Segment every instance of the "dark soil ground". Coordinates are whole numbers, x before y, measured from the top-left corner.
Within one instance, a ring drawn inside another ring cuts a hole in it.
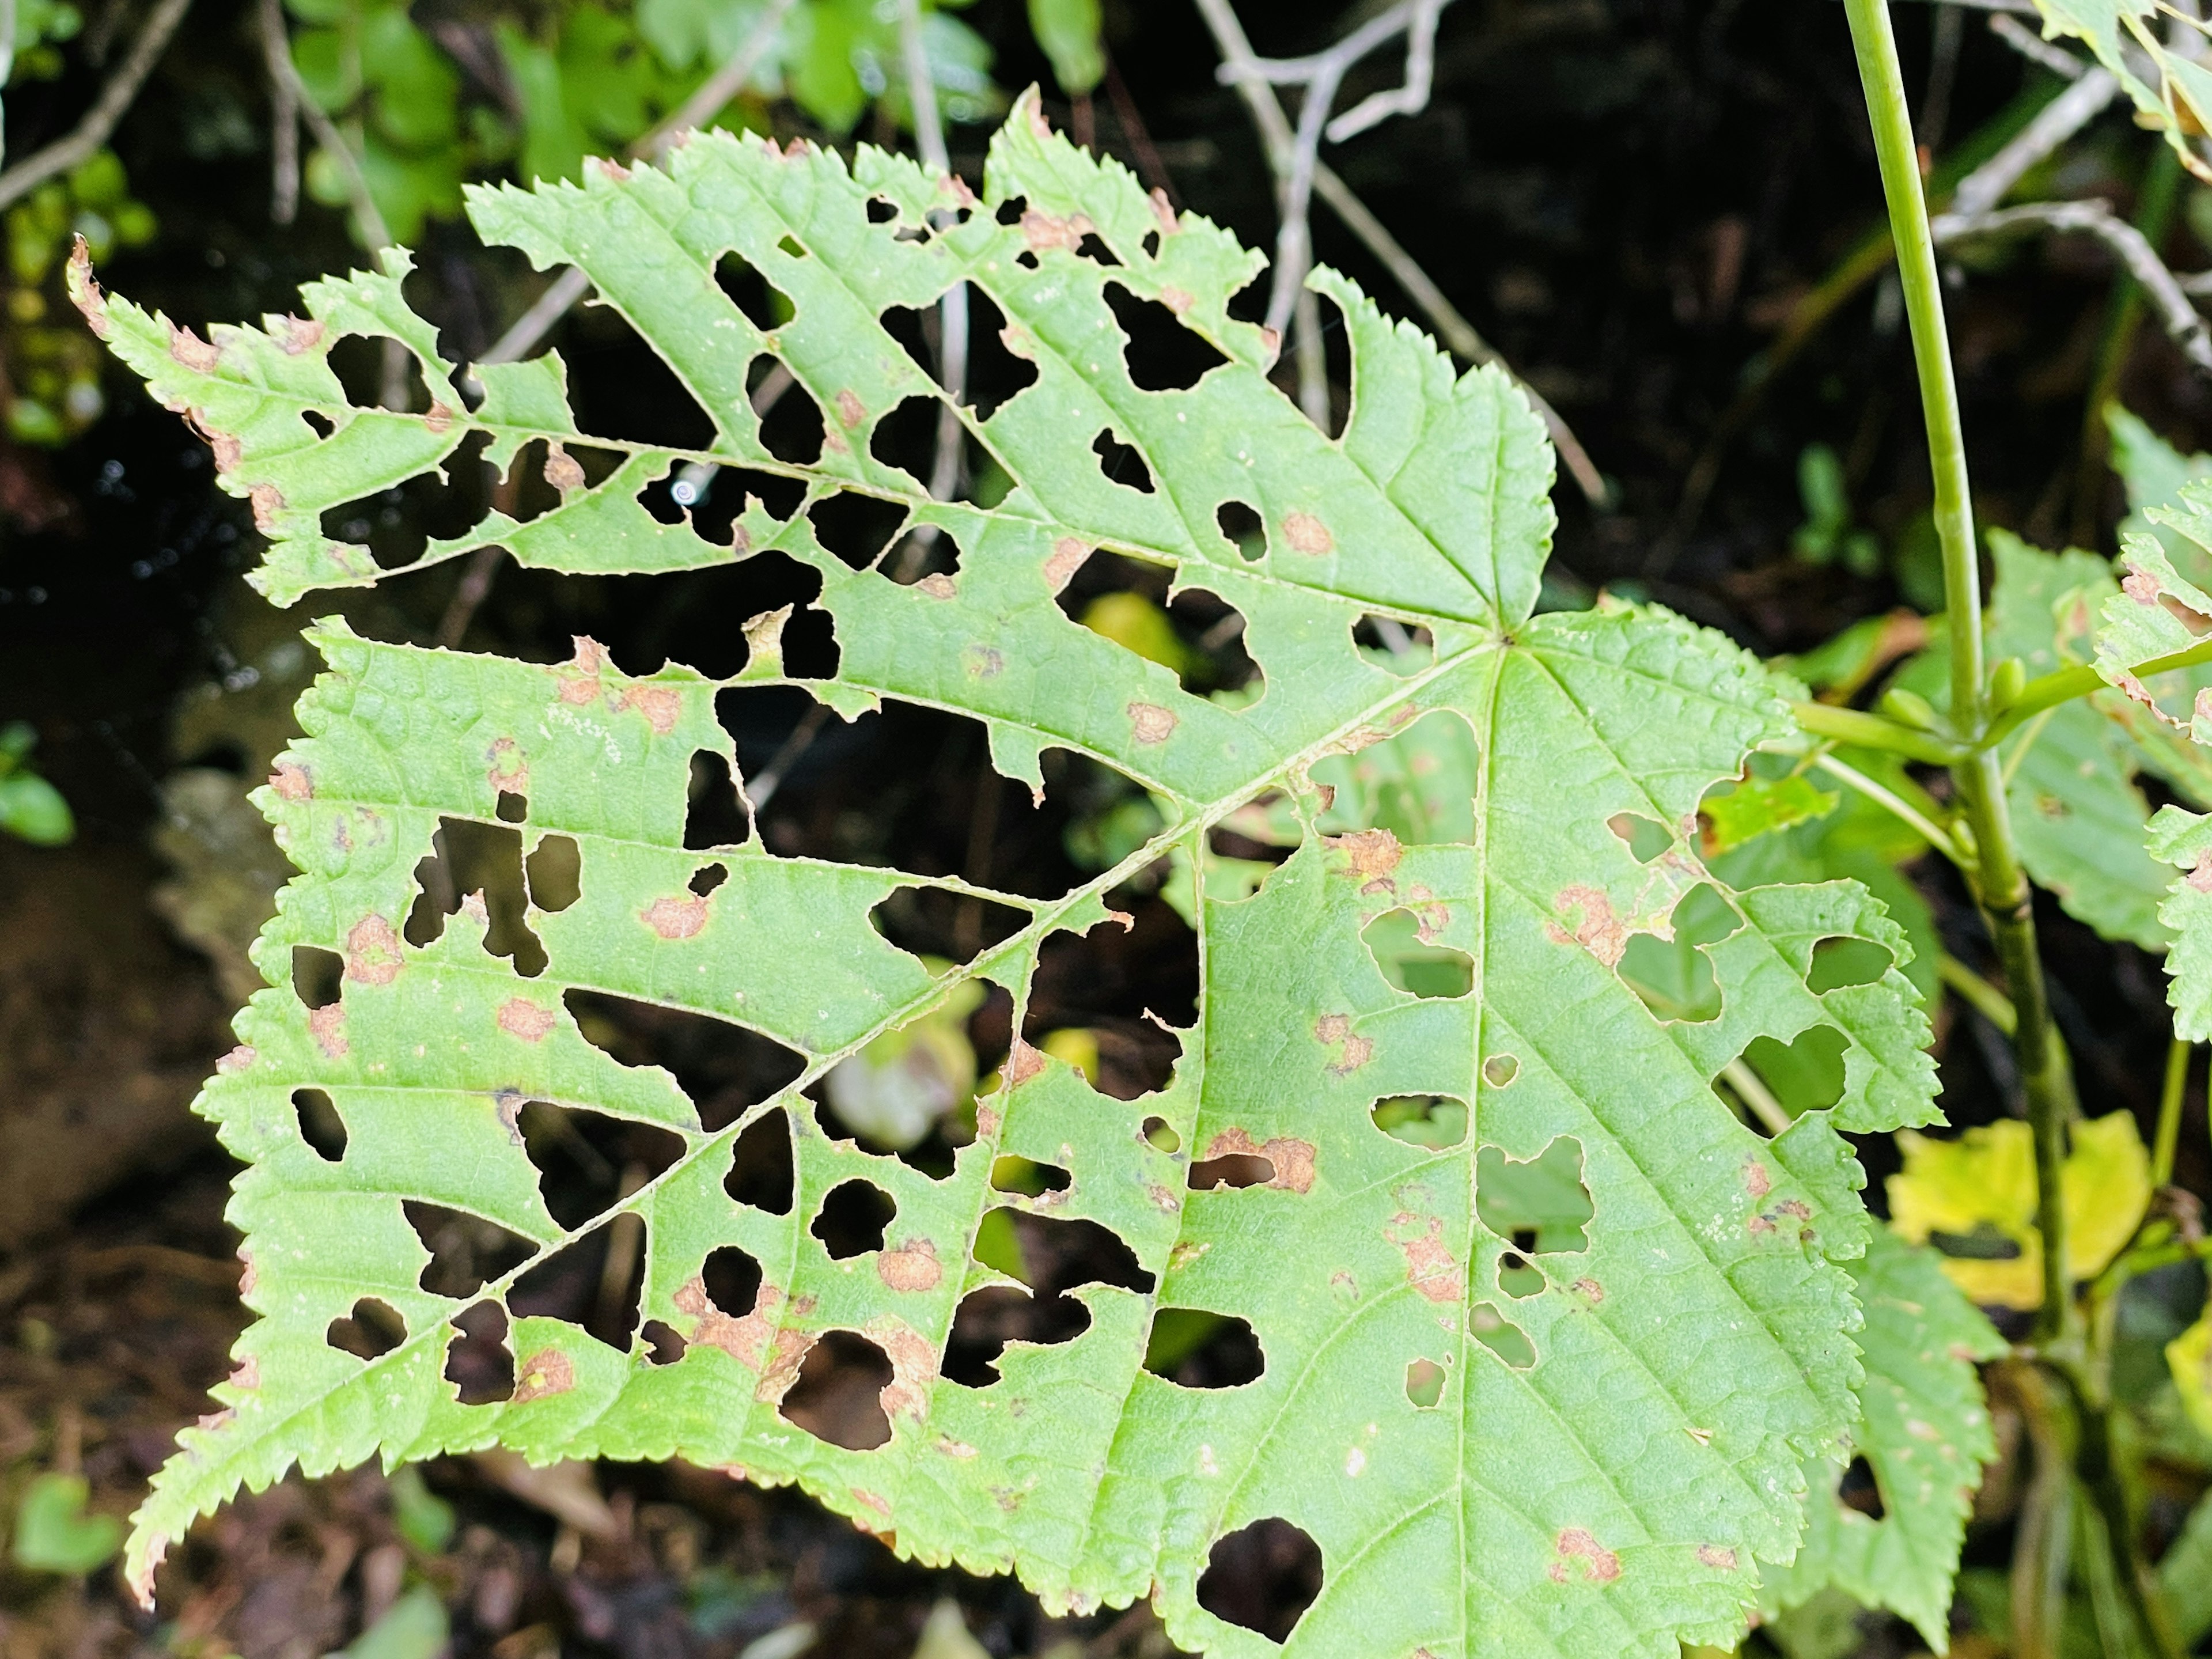
[[[1463,0],[1446,15],[1431,108],[1349,144],[1334,163],[1487,337],[1558,406],[1614,487],[1603,512],[1563,483],[1558,567],[1571,590],[1613,586],[1659,599],[1765,653],[1802,649],[1909,596],[1891,574],[1856,577],[1792,556],[1800,451],[1823,441],[1841,455],[1861,523],[1905,541],[1929,495],[1904,332],[1869,282],[1752,398],[1746,376],[1802,300],[1877,220],[1876,181],[1841,9],[1831,0]],[[155,913],[161,781],[181,764],[249,770],[257,741],[180,717],[283,637],[236,580],[255,556],[249,516],[215,489],[202,446],[117,376],[108,416],[59,453],[0,447],[0,716],[36,724],[41,766],[77,810],[78,842],[51,852],[0,842],[0,1500],[40,1468],[81,1468],[100,1510],[124,1513],[217,1378],[242,1317],[223,1200],[232,1166],[185,1105],[229,1036],[218,970]],[[1167,1653],[1145,1611],[1054,1624],[1015,1586],[913,1569],[802,1498],[683,1468],[602,1468],[527,1499],[492,1465],[449,1459],[424,1475],[458,1523],[442,1551],[406,1540],[387,1480],[373,1472],[283,1485],[230,1508],[179,1552],[152,1617],[132,1610],[108,1577],[65,1583],[0,1567],[0,1656],[135,1652],[307,1659],[349,1643],[417,1568],[453,1608],[456,1652],[723,1657],[796,1618],[817,1623],[822,1654],[904,1659],[933,1602],[950,1594],[992,1655]],[[335,217],[318,209],[283,234],[267,225],[263,100],[245,6],[204,0],[117,140],[137,191],[162,214],[162,238],[102,275],[191,325],[285,309],[296,283],[352,258]],[[2030,244],[1954,293],[1954,327],[1983,519],[2055,546],[2071,538],[2109,551],[2121,501],[2084,426],[2113,279],[2094,250]],[[895,839],[906,863],[1030,889],[1069,880],[1063,837],[1077,780],[1036,811],[990,775],[972,727],[909,711],[830,734],[807,750],[763,830],[777,850],[868,856]],[[1187,0],[1109,3],[1116,61],[1146,137],[1098,101],[1099,143],[1136,164],[1150,145],[1179,201],[1267,246],[1274,223],[1261,156]],[[550,659],[587,628],[633,672],[672,656],[714,672],[737,618],[781,602],[755,571],[595,584],[507,569],[474,620],[466,643]],[[2159,965],[2051,912],[2044,916],[2059,1015],[2094,1109],[2154,1113],[2167,1029]],[[1170,1062],[1144,1012],[1184,1020],[1195,982],[1185,933],[1141,924],[1052,963],[1040,1023],[1104,1029],[1107,1064],[1136,1088]],[[2032,72],[1970,12],[1950,67],[1931,50],[1933,6],[1899,5],[1909,80],[1948,106],[1923,132],[1938,155],[2001,112]],[[527,301],[515,268],[443,225],[428,235],[411,292],[467,357]],[[2154,331],[2137,330],[2115,371],[2122,398],[2185,449],[2212,441],[2212,392]],[[635,344],[581,317],[562,336],[586,427],[650,422],[654,385]],[[1955,1024],[1939,1048],[1954,1121],[1999,1115],[2014,1082],[1988,1031]],[[2080,145],[2060,185],[2130,207],[2154,141],[2110,119]],[[99,78],[81,70],[8,100],[9,154],[22,155],[72,123]],[[1337,6],[1273,0],[1243,9],[1261,51],[1292,54],[1330,38]],[[385,588],[379,631],[427,641],[447,611],[451,567]],[[1002,46],[1000,85],[1045,79],[1014,0],[976,0],[967,19]],[[1394,310],[1404,295],[1324,215],[1318,246]],[[1987,951],[1963,895],[1928,873],[1950,950],[1972,962]],[[902,918],[914,948],[955,952],[981,923],[952,910]],[[1228,1576],[1216,1593],[1261,1609],[1297,1593],[1261,1561]],[[2202,1096],[2191,1099],[2179,1176],[2208,1191]],[[789,736],[796,707],[738,736],[756,764]],[[2168,249],[2178,269],[2202,269],[2209,255],[2176,228]],[[1973,1549],[2000,1564],[2009,1536],[1995,1513]],[[1894,1154],[1866,1146],[1874,1196]],[[954,146],[972,176],[982,134]],[[1011,1036],[984,1011],[979,1046]]]

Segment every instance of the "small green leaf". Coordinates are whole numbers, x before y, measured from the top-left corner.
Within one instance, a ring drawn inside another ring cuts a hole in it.
[[[45,779],[27,772],[19,771],[0,776],[0,830],[37,846],[59,846],[72,841],[75,831],[74,816],[60,793]]]
[[[425,1554],[435,1554],[443,1549],[451,1538],[457,1522],[453,1506],[428,1488],[418,1468],[408,1466],[394,1471],[387,1483],[392,1498],[395,1528],[407,1542]]]
[[[89,1486],[82,1475],[47,1473],[34,1477],[17,1504],[11,1547],[11,1556],[17,1565],[34,1571],[75,1576],[89,1573],[112,1559],[122,1546],[125,1529],[121,1521],[112,1516],[86,1512]]]
[[[403,1595],[343,1652],[343,1659],[433,1659],[448,1644],[450,1628],[447,1610],[435,1591],[428,1586],[419,1585]]]
[[[1033,33],[1052,65],[1056,81],[1066,94],[1074,96],[1089,93],[1103,76],[1105,65],[1101,34],[1100,0],[1029,0],[1029,15]]]
[[[1839,805],[1840,796],[1820,788],[1802,774],[1792,773],[1771,781],[1754,775],[1709,793],[1698,809],[1705,829],[1703,848],[1709,856],[1730,851],[1763,836],[1826,817]]]

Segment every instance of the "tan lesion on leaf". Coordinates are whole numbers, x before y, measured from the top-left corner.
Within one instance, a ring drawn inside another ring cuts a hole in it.
[[[1631,929],[1614,910],[1610,898],[1601,889],[1584,884],[1574,884],[1562,890],[1553,901],[1556,913],[1574,921],[1571,933],[1556,923],[1547,923],[1547,933],[1555,943],[1582,945],[1608,968],[1616,967],[1626,952]]]
[[[401,967],[400,942],[390,922],[379,914],[372,913],[358,921],[348,933],[345,948],[345,978],[359,983],[377,986],[390,984],[397,976]]]
[[[190,328],[170,324],[167,349],[170,356],[181,365],[198,373],[207,374],[214,371],[222,360],[221,348],[202,339]]]
[[[840,420],[849,429],[857,428],[866,417],[866,408],[859,396],[851,388],[843,388],[838,392],[836,400]]]
[[[957,597],[957,587],[951,576],[943,573],[933,573],[921,578],[914,585],[916,590],[930,598],[941,600],[948,600]]]
[[[434,399],[422,418],[427,430],[433,435],[441,435],[452,427],[454,413],[451,408],[441,401]]]
[[[943,1279],[943,1269],[933,1243],[926,1237],[877,1254],[877,1274],[889,1289],[902,1292],[924,1292],[936,1289]]]
[[[253,486],[248,493],[256,529],[264,534],[273,533],[277,528],[277,516],[286,506],[285,497],[274,483],[264,483]]]
[[[1403,849],[1395,835],[1386,828],[1376,828],[1323,838],[1326,848],[1346,855],[1346,872],[1360,883],[1359,891],[1364,895],[1395,892],[1395,872],[1401,859]]]
[[[549,1348],[534,1354],[522,1363],[511,1403],[520,1405],[569,1392],[574,1386],[574,1366],[568,1356],[557,1349]]]
[[[1583,1528],[1562,1528],[1555,1540],[1555,1553],[1559,1559],[1547,1570],[1553,1581],[1563,1583],[1570,1582],[1571,1564],[1580,1561],[1583,1582],[1607,1584],[1620,1578],[1621,1568],[1618,1554],[1603,1547],[1592,1533]]]
[[[573,493],[585,487],[586,480],[582,466],[565,448],[558,440],[550,440],[543,471],[545,482],[558,492],[565,502]]]
[[[1048,589],[1055,595],[1060,592],[1088,558],[1091,550],[1075,537],[1060,537],[1054,542],[1053,551],[1045,560],[1042,568]]]
[[[1434,1304],[1457,1305],[1466,1298],[1463,1272],[1443,1241],[1442,1218],[1433,1215],[1422,1216],[1401,1210],[1394,1214],[1385,1227],[1385,1235],[1407,1260],[1409,1281],[1418,1294]]]
[[[496,1018],[499,1029],[526,1042],[537,1042],[550,1032],[556,1023],[556,1016],[551,1012],[520,996],[510,999],[500,1006]]]
[[[1285,516],[1283,524],[1285,539],[1293,551],[1317,557],[1334,551],[1334,538],[1328,526],[1316,516],[1303,511],[1293,511]]]
[[[644,715],[655,735],[665,736],[673,732],[681,715],[683,705],[681,693],[669,686],[634,684],[625,688],[616,704],[617,710],[635,709]]]
[[[1374,1044],[1370,1037],[1352,1032],[1350,1016],[1339,1013],[1321,1015],[1314,1025],[1314,1036],[1322,1045],[1339,1050],[1336,1058],[1326,1067],[1331,1076],[1343,1077],[1362,1066],[1372,1057]]]
[[[2199,854],[2194,865],[2184,878],[2195,891],[2212,892],[2212,848]]]
[[[1697,1559],[1703,1565],[1719,1571],[1733,1572],[1738,1568],[1738,1553],[1732,1547],[1708,1544],[1699,1546],[1695,1552]]]
[[[294,762],[279,762],[267,781],[281,799],[295,803],[306,801],[313,797],[312,776],[308,769]]]
[[[346,1031],[344,1010],[342,1003],[333,1002],[322,1007],[313,1010],[307,1018],[311,1037],[326,1058],[333,1060],[343,1059],[350,1050]]]
[[[661,939],[672,941],[694,938],[706,927],[709,913],[709,901],[708,897],[689,893],[661,896],[640,913],[641,920]]]
[[[1149,745],[1165,742],[1176,728],[1179,718],[1171,711],[1158,705],[1133,701],[1126,707],[1133,737],[1137,744]]]
[[[518,742],[511,737],[500,737],[486,750],[486,778],[495,792],[526,794],[528,790],[529,769],[525,754]]]
[[[1018,1088],[1047,1069],[1047,1056],[1039,1049],[1017,1036],[1011,1047],[1004,1073],[1008,1089]]]
[[[901,1320],[882,1316],[863,1326],[862,1334],[876,1344],[890,1360],[893,1369],[892,1379],[879,1390],[878,1400],[887,1416],[919,1421],[927,1415],[929,1389],[938,1376],[937,1352],[930,1341]]]
[[[107,315],[103,291],[91,273],[91,260],[88,241],[81,233],[76,238],[69,262],[67,289],[75,306],[96,338],[106,341],[111,337],[112,325]]]
[[[1164,238],[1178,234],[1182,228],[1176,210],[1163,189],[1156,186],[1149,193],[1148,201]]]
[[[289,356],[301,356],[313,350],[320,344],[326,332],[325,325],[319,320],[287,314],[280,319],[276,333],[277,344]]]
[[[1088,216],[1079,212],[1066,218],[1054,217],[1033,209],[1024,213],[1020,225],[1027,246],[1035,252],[1058,247],[1073,252],[1079,249],[1083,238],[1096,228]]]
[[[258,1057],[257,1050],[251,1045],[242,1043],[236,1046],[217,1060],[216,1068],[219,1074],[234,1075],[249,1069]]]

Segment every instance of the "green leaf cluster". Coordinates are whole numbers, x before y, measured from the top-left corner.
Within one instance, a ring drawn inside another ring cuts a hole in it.
[[[1539,615],[1553,462],[1540,421],[1498,370],[1467,373],[1326,270],[1310,282],[1342,317],[1354,397],[1341,433],[1322,432],[1268,379],[1278,342],[1230,311],[1259,258],[1053,135],[1026,101],[993,140],[981,198],[899,157],[708,134],[651,168],[586,168],[580,182],[472,193],[477,229],[545,267],[574,264],[678,376],[714,433],[697,451],[580,433],[557,355],[457,376],[390,271],[310,284],[299,316],[196,333],[74,277],[91,324],[167,406],[190,410],[270,542],[257,583],[281,601],[388,574],[322,526],[326,511],[477,453],[536,498],[427,547],[414,569],[496,544],[529,568],[603,574],[703,568],[778,553],[814,574],[835,670],[786,667],[787,611],[731,620],[750,656],[726,681],[678,665],[633,677],[588,638],[556,665],[382,644],[327,620],[309,633],[327,665],[259,801],[299,871],[255,949],[265,978],[198,1106],[246,1165],[234,1200],[254,1313],[216,1419],[190,1431],[136,1520],[127,1565],[140,1589],[194,1516],[286,1474],[501,1445],[532,1459],[681,1457],[806,1490],[917,1559],[1018,1574],[1054,1608],[1154,1600],[1176,1643],[1214,1653],[1646,1656],[1733,1635],[1808,1534],[1808,1504],[1888,1398],[1862,1392],[1861,1301],[1886,1279],[1844,1136],[1932,1122],[1935,1078],[1906,933],[1851,879],[1732,879],[1703,853],[1699,804],[1796,731],[1773,678],[1737,647],[1656,606]],[[1109,866],[1055,896],[729,845],[686,846],[689,784],[702,754],[743,776],[717,701],[799,689],[843,719],[902,701],[977,721],[1000,773],[1042,792],[1050,750],[1124,778],[1155,817]],[[1040,953],[1054,938],[1121,926],[1118,890],[1164,860],[1182,866],[1202,986],[1170,1080],[1126,1102],[1024,1034]],[[900,404],[943,395],[880,319],[966,282],[991,299],[1034,383],[963,426],[1007,483],[994,505],[934,499],[872,441]],[[990,986],[1012,1000],[1015,1036],[947,1170],[923,1170],[841,1133],[822,1086]],[[1255,681],[1213,698],[1057,603],[1100,553],[1155,567],[1240,613]],[[575,1012],[580,995],[619,998],[739,1025],[792,1053],[794,1081],[714,1127],[666,1070],[617,1061]],[[1010,1342],[981,1387],[944,1374],[969,1298],[1026,1290],[1007,1234],[1080,1219],[1121,1240],[1130,1270],[1070,1291],[1088,1323],[1063,1342]],[[1283,1521],[1317,1546],[1324,1582],[1282,1648],[1201,1607],[1197,1583],[1223,1538]],[[666,1163],[588,1215],[556,1218],[530,1152],[545,1114],[610,1117],[670,1147]],[[527,894],[518,921],[470,897],[427,938],[407,927],[442,824],[508,825]],[[532,1308],[529,1273],[622,1231],[642,1241],[637,1327],[598,1334]],[[925,887],[1005,907],[1014,929],[961,965],[902,951],[870,919],[893,894]],[[1732,1111],[1714,1081],[1759,1044],[1824,1052],[1833,1086],[1770,1139]],[[724,537],[649,511],[647,493],[693,462],[796,480],[796,508],[747,501]],[[810,1364],[858,1343],[881,1361],[878,1435],[832,1439],[791,1405]],[[854,568],[818,539],[814,509],[850,493],[937,532],[931,557]],[[344,336],[397,339],[422,371],[427,409],[354,405],[328,363]],[[1139,386],[1115,305],[1152,305],[1218,359],[1188,386]],[[430,1205],[498,1231],[517,1263],[457,1285],[414,1217]],[[817,455],[777,454],[746,393],[771,358],[822,418]],[[1196,1328],[1249,1332],[1259,1373],[1228,1388],[1177,1382],[1165,1352]],[[832,1258],[813,1224],[835,1191],[857,1182],[888,1206],[880,1246]],[[1217,883],[1214,831],[1273,824],[1280,856]],[[763,331],[716,282],[734,258],[787,299],[788,318]],[[465,1340],[507,1357],[512,1389],[465,1399],[447,1366]],[[1669,951],[1705,991],[1666,1006],[1640,979],[1644,955]],[[732,1183],[744,1147],[787,1152],[788,1191]],[[742,1256],[751,1298],[709,1293],[709,1262]],[[1942,1540],[1918,1540],[1920,1577],[1882,1594],[1918,1608]],[[1984,1455],[1958,1400],[1946,1469]],[[1103,439],[1136,453],[1142,479],[1101,464]],[[1363,647],[1385,622],[1413,650]]]

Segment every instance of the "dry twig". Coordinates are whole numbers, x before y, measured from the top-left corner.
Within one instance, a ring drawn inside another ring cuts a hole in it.
[[[0,210],[3,210],[47,179],[81,166],[103,146],[137,95],[188,10],[191,0],[161,0],[121,64],[72,132],[46,146],[0,174]]]
[[[287,226],[295,219],[301,178],[298,139],[300,99],[295,81],[289,72],[289,40],[281,0],[259,0],[259,27],[271,88],[272,222]]]

